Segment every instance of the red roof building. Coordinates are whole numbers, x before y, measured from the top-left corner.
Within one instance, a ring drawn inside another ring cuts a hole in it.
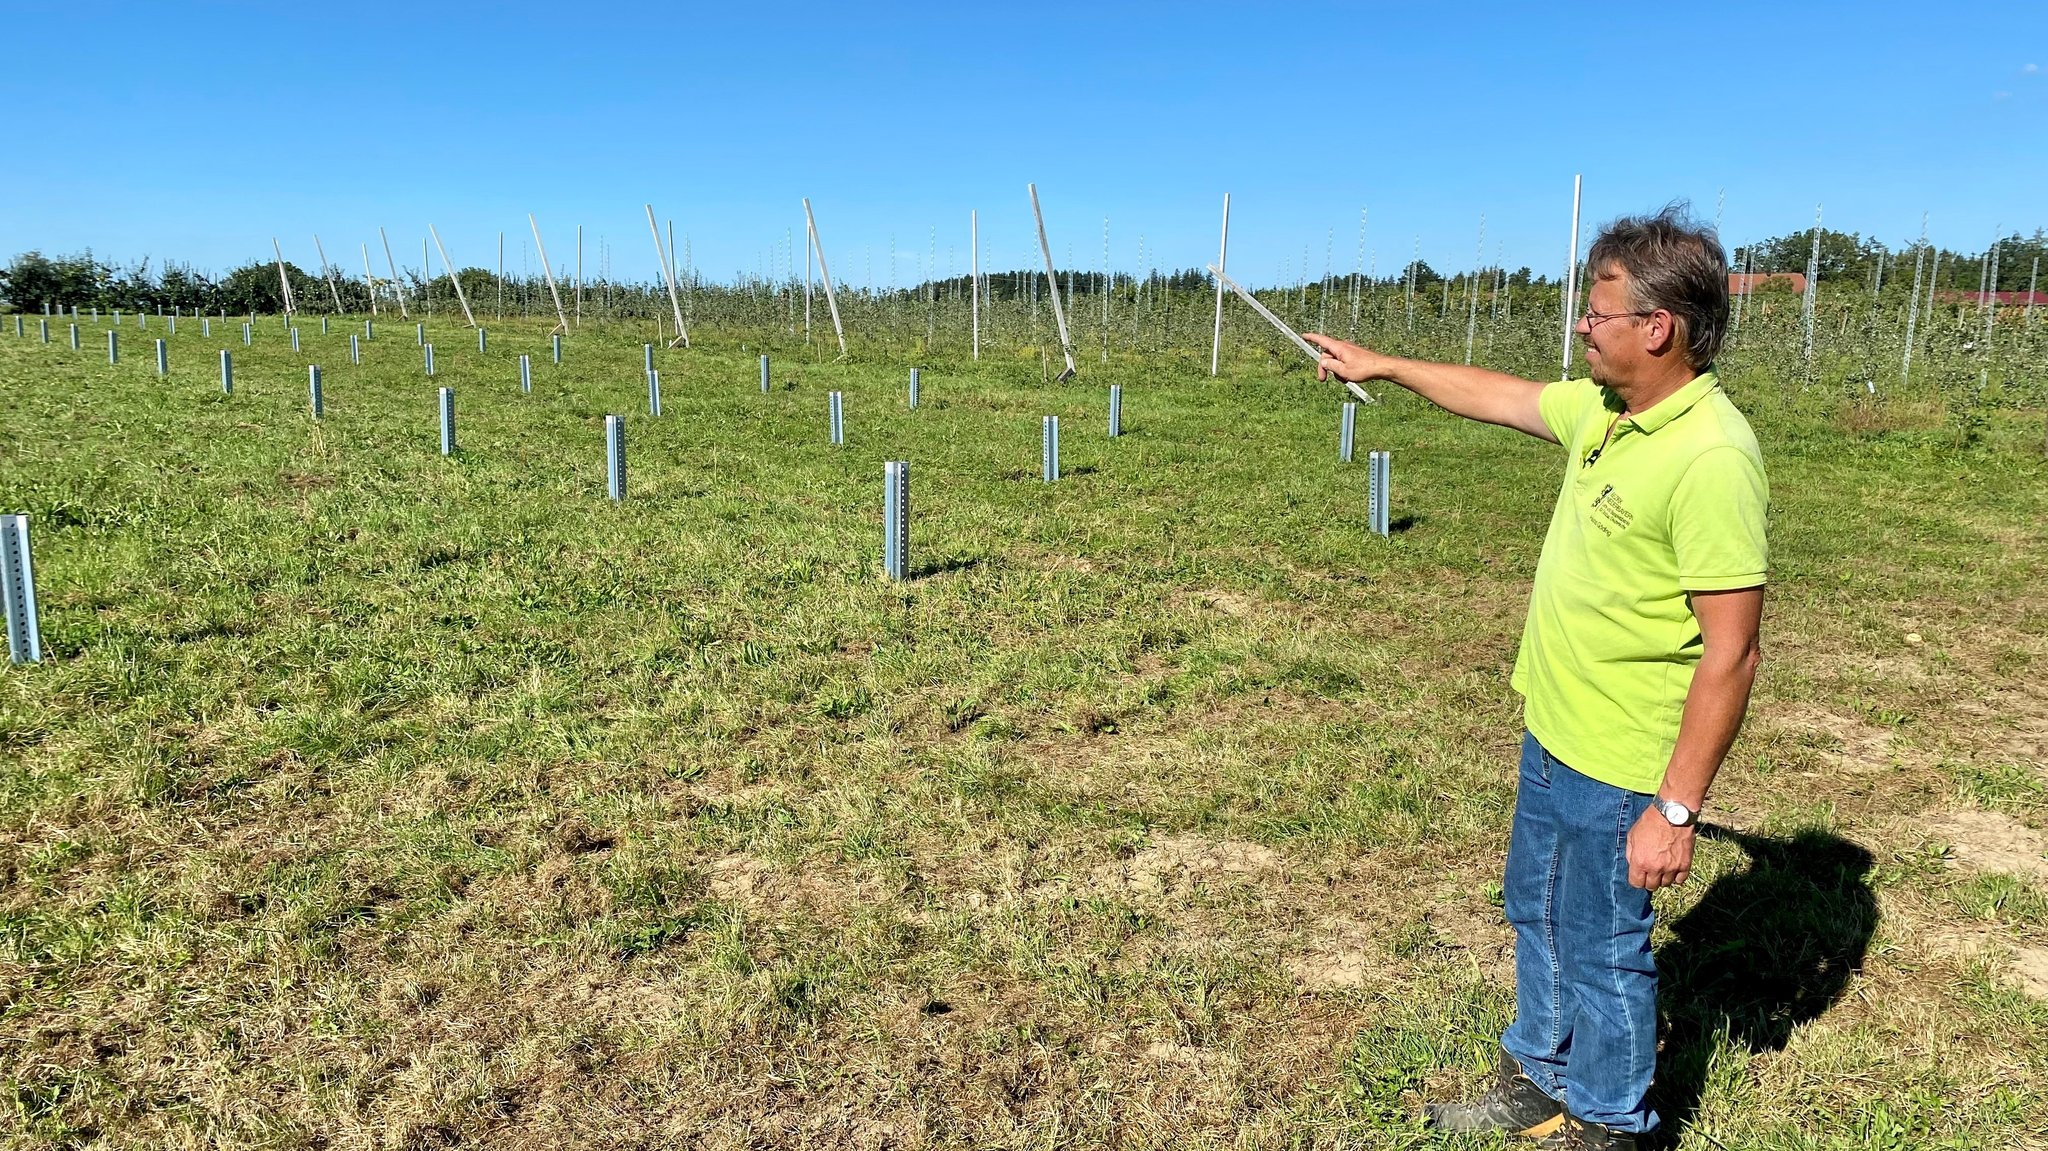
[[[1789,287],[1794,293],[1804,293],[1807,285],[1806,277],[1800,273],[1731,273],[1728,278],[1728,290],[1731,295],[1748,294],[1770,285],[1781,285]]]

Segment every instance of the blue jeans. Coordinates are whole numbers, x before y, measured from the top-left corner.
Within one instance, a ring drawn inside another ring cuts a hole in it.
[[[1517,1017],[1501,1038],[1503,1047],[1543,1091],[1562,1102],[1575,1117],[1626,1132],[1646,1132],[1659,1122],[1644,1102],[1654,1071],[1656,1048],[1656,971],[1649,944],[1653,920],[1650,894],[1628,884],[1627,835],[1652,797],[1599,782],[1558,761],[1525,732],[1504,886],[1505,912],[1516,933]]]

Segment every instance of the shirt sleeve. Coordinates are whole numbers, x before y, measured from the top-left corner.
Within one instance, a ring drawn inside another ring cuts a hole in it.
[[[1539,393],[1539,414],[1554,438],[1570,453],[1578,450],[1575,440],[1589,406],[1600,405],[1601,390],[1587,379],[1547,383]]]
[[[1767,537],[1769,494],[1767,481],[1759,462],[1738,447],[1716,447],[1694,460],[1676,488],[1671,500],[1671,533],[1681,588],[1688,591],[1724,591],[1760,586],[1767,581],[1769,563]]]

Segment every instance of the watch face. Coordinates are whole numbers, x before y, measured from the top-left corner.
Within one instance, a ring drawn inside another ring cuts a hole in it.
[[[1656,800],[1656,805],[1661,814],[1674,826],[1685,826],[1690,823],[1693,815],[1692,811],[1677,801],[1661,799]]]

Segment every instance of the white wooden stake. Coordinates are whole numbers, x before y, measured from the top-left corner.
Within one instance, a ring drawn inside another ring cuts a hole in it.
[[[670,343],[680,342],[685,347],[689,346],[687,329],[683,319],[672,265],[662,244],[659,230],[650,203],[645,208],[650,231],[657,253],[657,262],[661,264],[679,337]]]
[[[437,250],[440,254],[469,326],[478,327],[461,285],[456,271],[434,226],[430,222],[429,230]]]
[[[1059,291],[1057,278],[1051,258],[1038,198],[1033,182],[1026,186],[1032,203],[1038,238],[1047,272],[1048,282],[1066,369],[1054,382],[1062,382],[1077,375],[1077,368]]]
[[[387,265],[390,271],[392,283],[397,294],[403,319],[410,319],[406,301],[406,295],[403,284],[398,275],[384,228],[380,226],[379,231],[382,244],[387,257]]]
[[[372,272],[366,244],[361,244],[361,252],[365,268],[365,281],[370,300],[373,316],[378,315],[378,308],[374,277]]]
[[[557,310],[558,318],[558,331],[566,333],[569,329],[568,316],[560,298],[558,288],[550,266],[548,257],[533,214],[529,213],[529,221],[543,267],[544,275],[549,287],[552,300]]]
[[[809,199],[806,197],[802,199],[810,242],[817,257],[820,278],[824,288],[842,359],[847,353],[846,344],[839,312],[836,306],[836,297],[813,214]]]
[[[971,320],[973,359],[979,361],[979,321],[981,297],[978,253],[978,211],[970,210],[970,232],[971,272],[970,278]]]
[[[321,261],[323,275],[329,284],[335,307],[335,313],[340,314],[343,310],[332,268],[324,254],[324,249],[317,234],[313,234],[317,252]]]
[[[1225,287],[1219,277],[1216,288],[1213,333],[1212,338],[1212,356],[1211,375],[1215,377],[1219,374],[1220,354],[1220,340],[1223,316],[1223,306]],[[1220,272],[1226,269],[1230,193],[1226,192],[1223,198],[1222,227],[1217,268]]]
[[[1573,341],[1577,319],[1577,286],[1579,233],[1582,181],[1582,175],[1575,175],[1570,242],[1563,305],[1563,346],[1561,380],[1569,378]]]
[[[287,319],[296,311],[290,284],[285,269],[281,254],[281,250],[274,236],[273,245],[283,292],[284,303]]]

